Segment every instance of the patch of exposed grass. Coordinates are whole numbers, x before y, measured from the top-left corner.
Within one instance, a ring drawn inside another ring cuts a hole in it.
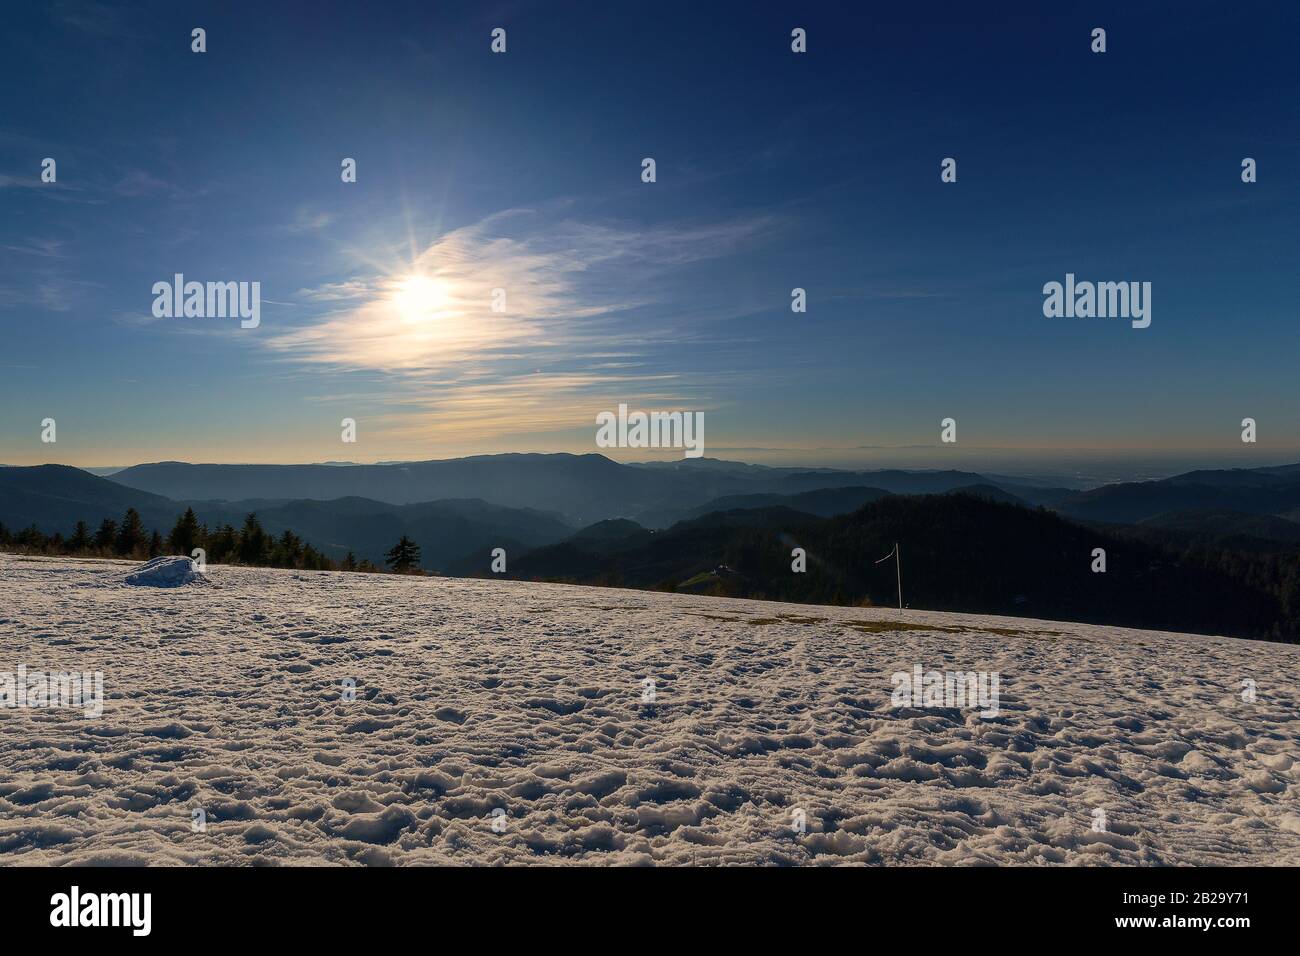
[[[783,613],[770,617],[755,617],[744,622],[754,626],[782,624],[797,624],[804,625],[827,624],[850,627],[865,633],[928,632],[1017,637],[1064,637],[1069,635],[1059,631],[1004,627],[983,627],[968,625],[942,625],[902,620],[854,621],[843,621],[805,615]],[[736,621],[740,618],[711,615],[698,612],[683,612],[714,619]]]
[[[880,621],[858,621],[844,622],[845,626],[859,630],[865,633],[880,633],[910,631],[948,631],[953,629],[929,625],[896,621],[884,620]]]
[[[710,572],[702,572],[676,585],[678,589],[687,588],[706,583],[716,581],[716,577]]]

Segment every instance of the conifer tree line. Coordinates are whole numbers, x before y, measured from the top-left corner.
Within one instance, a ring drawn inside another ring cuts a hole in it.
[[[191,507],[186,509],[167,536],[146,529],[138,511],[129,507],[119,522],[106,517],[94,531],[84,520],[78,521],[70,537],[58,532],[47,536],[34,524],[20,531],[12,531],[0,522],[0,550],[43,555],[60,555],[145,560],[167,554],[193,556],[194,549],[203,549],[208,563],[318,570],[373,572],[384,570],[365,558],[358,561],[350,550],[342,560],[333,560],[289,530],[273,536],[262,527],[255,513],[248,513],[239,529],[229,524],[212,529],[201,523]],[[404,534],[384,560],[394,573],[420,573],[420,547]]]

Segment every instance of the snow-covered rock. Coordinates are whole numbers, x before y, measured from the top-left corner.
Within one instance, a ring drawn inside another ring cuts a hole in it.
[[[129,585],[160,587],[177,587],[196,582],[203,583],[207,580],[195,567],[194,563],[190,558],[182,556],[160,556],[149,561],[126,576],[125,583]]]
[[[24,708],[0,710],[0,864],[518,864],[1261,865],[1300,865],[1300,646],[1017,618],[874,608],[835,608],[520,582],[218,567],[208,573],[222,587],[123,588],[119,562],[0,556],[0,669],[102,671],[103,714]],[[926,669],[997,673],[1000,698],[995,717],[968,707],[894,705],[895,675]]]

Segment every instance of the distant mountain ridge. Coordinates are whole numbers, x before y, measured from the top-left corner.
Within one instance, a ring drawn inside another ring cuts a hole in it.
[[[779,468],[709,460],[692,460],[690,467],[674,463],[624,465],[597,454],[575,455],[561,453],[496,455],[385,465],[218,465],[171,462],[138,465],[113,474],[113,482],[179,500],[309,499],[330,500],[354,495],[396,505],[455,498],[480,498],[500,505],[556,512],[580,526],[608,518],[634,518],[645,523],[648,515],[663,514],[665,524],[680,519],[680,512],[729,495],[750,494],[790,495],[836,487],[868,487],[901,494],[936,493],[976,484],[997,484],[978,474],[958,471],[909,472],[894,469],[872,472]],[[1013,493],[1035,504],[1032,489],[1018,488]]]
[[[1300,507],[1300,466],[1283,466],[1266,468],[1196,471],[1156,481],[1116,483],[1072,495],[1057,503],[1057,510],[1076,519],[1120,523],[1139,523],[1167,513],[1196,511],[1233,512],[1257,515],[1281,515]]]
[[[93,532],[104,518],[119,520],[128,508],[136,508],[146,528],[166,535],[187,507],[193,507],[199,520],[213,530],[227,523],[238,528],[247,513],[256,512],[263,527],[274,536],[291,530],[331,558],[341,559],[351,550],[356,558],[378,562],[403,533],[421,543],[425,568],[442,571],[476,553],[486,568],[492,547],[501,547],[516,553],[565,538],[577,528],[553,513],[501,506],[474,497],[398,505],[352,496],[327,501],[261,498],[236,501],[174,500],[112,482],[68,466],[49,465],[0,469],[0,523],[16,531],[34,524],[45,533],[69,535],[78,520],[86,521]]]
[[[104,518],[120,519],[127,507],[138,509],[146,526],[166,534],[185,507],[191,506],[207,526],[238,525],[253,511],[272,534],[290,530],[334,559],[351,550],[357,558],[376,560],[404,533],[422,544],[425,567],[453,573],[479,573],[492,547],[505,547],[512,563],[533,549],[563,543],[584,546],[574,533],[589,528],[586,540],[618,541],[628,531],[647,541],[654,531],[696,521],[705,526],[758,526],[784,515],[798,521],[847,514],[896,494],[963,493],[1019,506],[1046,506],[1080,523],[1123,527],[1143,541],[1193,543],[1282,554],[1300,545],[1300,465],[1191,472],[1156,481],[1118,483],[1083,492],[1033,486],[962,471],[911,472],[894,469],[866,472],[771,467],[707,459],[622,465],[600,455],[529,454],[373,465],[196,465],[174,462],[132,466],[106,479],[69,466],[0,467],[0,522],[15,530],[34,524],[44,532],[69,534],[78,519],[94,527]]]
[[[1281,516],[1300,508],[1300,465],[1194,471],[1160,480],[1116,483],[1085,491],[1042,487],[965,471],[846,470],[774,467],[707,459],[652,463],[620,464],[598,454],[490,454],[458,459],[371,465],[213,465],[166,462],[133,466],[111,475],[113,482],[178,500],[312,499],[325,500],[356,496],[393,504],[460,498],[480,498],[500,505],[554,512],[579,526],[610,518],[631,518],[647,526],[666,527],[719,500],[746,495],[789,496],[855,487],[899,494],[941,493],[979,485],[991,496],[1007,496],[1031,506],[1046,506],[1078,520],[1135,524],[1171,512],[1209,511]]]
[[[176,503],[164,496],[130,488],[74,467],[61,465],[0,467],[0,522],[15,530],[35,524],[48,534],[57,530],[67,535],[78,520],[85,520],[93,526],[105,517],[119,518],[126,509],[132,507],[139,511],[147,526],[170,528],[176,517]]]

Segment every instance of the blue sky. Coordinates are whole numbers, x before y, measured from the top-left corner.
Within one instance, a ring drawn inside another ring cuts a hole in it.
[[[1296,388],[1300,114],[1295,8],[1275,3],[955,4],[539,4],[110,4],[61,2],[9,11],[0,60],[0,462],[105,465],[164,459],[215,461],[387,460],[515,450],[595,452],[595,413],[618,407],[704,411],[706,455],[783,463],[997,464],[1018,456],[1149,455],[1192,449],[1245,465],[1300,458],[1300,389]],[[1070,272],[1085,280],[1152,282],[1152,324],[1043,317],[1041,286]],[[154,319],[152,285],[179,272],[191,280],[261,282],[261,326],[214,318]],[[438,293],[412,315],[393,308],[413,275],[432,277]],[[939,420],[958,420],[958,445],[939,447]],[[1241,446],[1240,420],[1259,421],[1259,445]],[[340,442],[341,418],[357,419],[359,442]],[[1107,53],[1090,53],[1090,30],[1107,28]],[[807,29],[808,53],[790,52],[791,28]],[[808,313],[790,312],[791,288],[807,289]],[[942,158],[958,160],[958,182],[940,183]],[[490,53],[490,30],[507,29],[507,53]],[[1255,157],[1260,181],[1241,183],[1240,162]],[[44,417],[57,419],[57,444],[39,442]],[[40,183],[42,158],[56,158],[58,182]],[[340,182],[342,158],[357,159],[357,183]],[[640,182],[642,158],[656,158],[657,183]],[[207,30],[207,53],[190,52],[193,27]],[[506,288],[506,313],[487,307],[494,287]]]

